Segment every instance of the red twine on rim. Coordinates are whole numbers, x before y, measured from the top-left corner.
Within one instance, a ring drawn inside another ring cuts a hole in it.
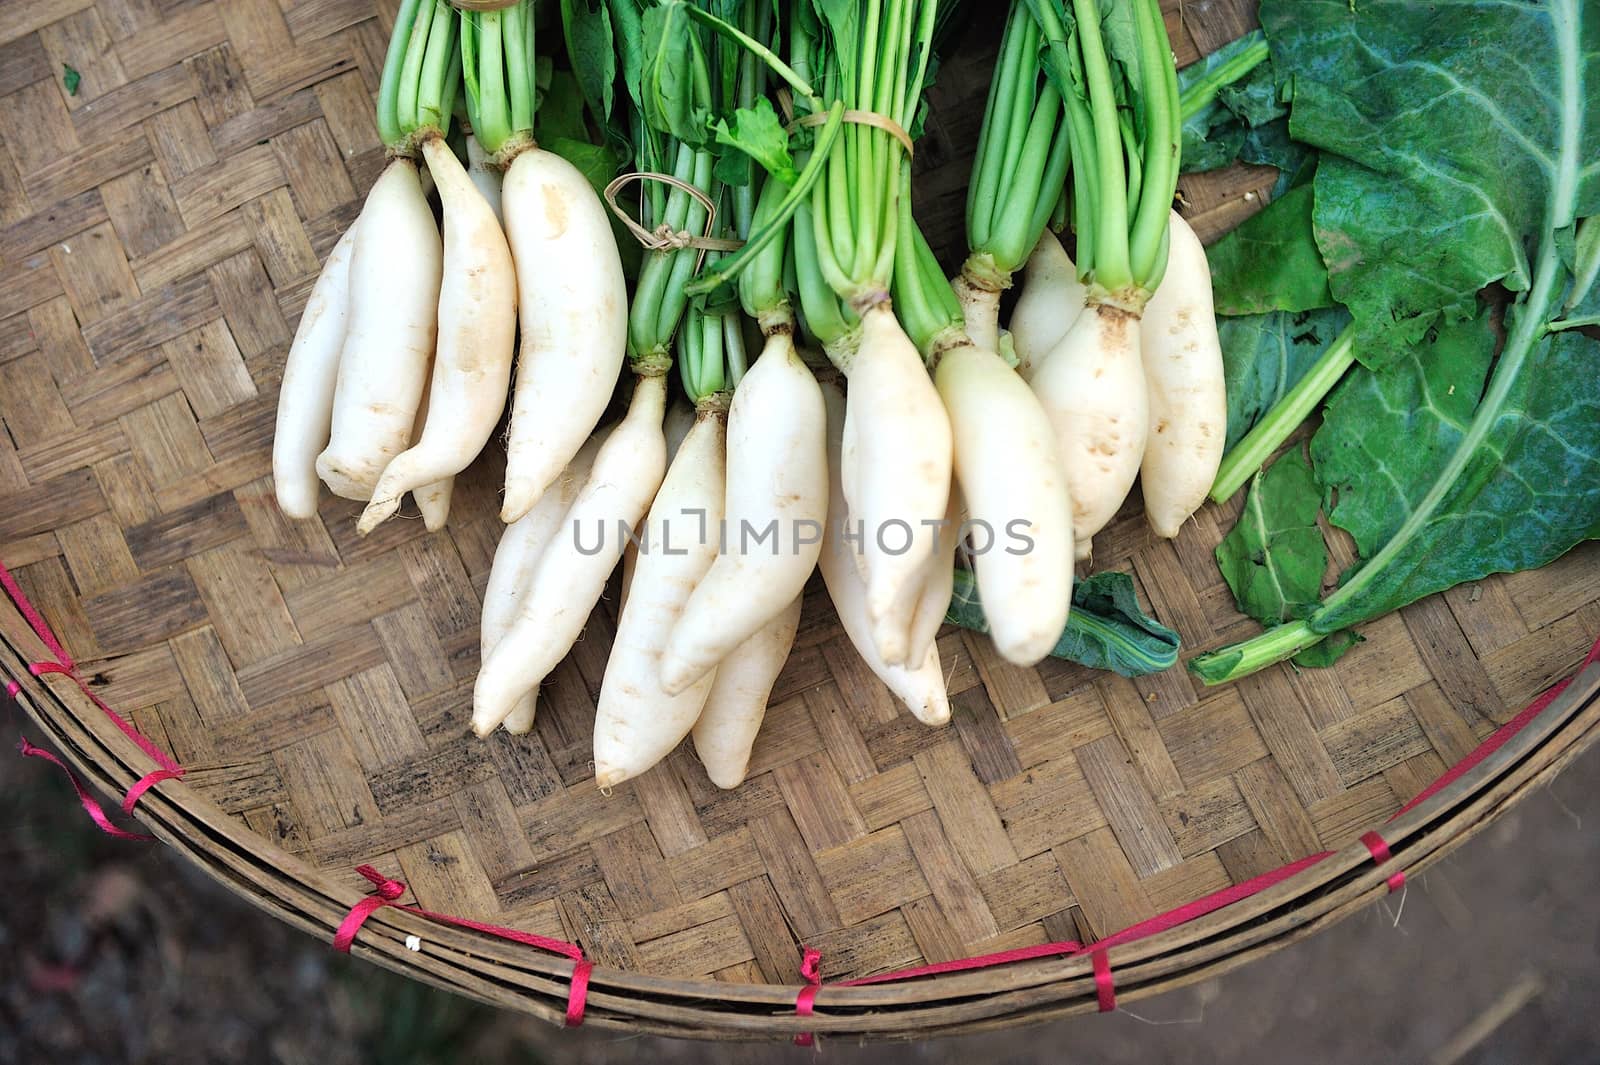
[[[574,964],[570,980],[565,1022],[568,1027],[577,1027],[583,1022],[592,967],[577,944],[518,930],[438,913],[397,902],[408,890],[404,882],[388,878],[370,865],[357,866],[356,871],[374,885],[375,893],[364,897],[355,904],[336,930],[332,943],[335,950],[348,954],[357,934],[369,917],[379,909],[390,907],[436,922],[468,929],[572,959]]]
[[[1100,1012],[1113,1012],[1116,1008],[1116,1000],[1113,980],[1108,951],[1104,949],[1095,949],[1091,956],[1098,1008]]]
[[[55,765],[65,772],[81,804],[91,819],[102,832],[120,839],[140,841],[152,841],[154,836],[127,831],[115,825],[98,802],[79,778],[63,760],[51,752],[35,746],[22,737],[18,749],[23,756],[42,759]]]
[[[1386,840],[1377,831],[1369,831],[1360,836],[1360,842],[1365,846],[1372,856],[1374,863],[1380,866],[1392,860],[1392,853]],[[1394,893],[1404,887],[1406,880],[1406,873],[1400,869],[1388,877],[1386,882],[1390,893]]]

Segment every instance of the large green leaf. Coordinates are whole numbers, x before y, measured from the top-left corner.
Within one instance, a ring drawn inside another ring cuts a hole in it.
[[[1322,152],[1315,183],[1317,237],[1337,296],[1354,311],[1363,361],[1336,393],[1310,449],[1335,522],[1353,533],[1363,558],[1305,618],[1196,659],[1190,666],[1209,683],[1235,678],[1288,657],[1333,633],[1465,581],[1544,565],[1600,529],[1600,342],[1576,328],[1558,330],[1569,307],[1583,306],[1583,237],[1600,207],[1600,12],[1590,0],[1439,0],[1427,4],[1380,0],[1264,0],[1262,14],[1277,65],[1295,78],[1291,130]],[[1514,292],[1497,354],[1495,323],[1480,315],[1480,290],[1499,280]]]
[[[1142,611],[1131,575],[1110,571],[1095,574],[1075,583],[1068,623],[1051,655],[1095,668],[1107,669],[1127,677],[1138,677],[1170,668],[1178,661],[1179,635]],[[972,571],[958,568],[947,621],[977,632],[989,631]]]
[[[1241,611],[1265,625],[1276,625],[1308,614],[1319,601],[1329,555],[1317,522],[1321,493],[1309,462],[1298,449],[1289,452],[1253,479],[1244,510],[1232,531],[1215,550],[1220,569]]]
[[[1341,306],[1299,313],[1277,312],[1219,319],[1218,329],[1223,353],[1228,407],[1227,449],[1231,449],[1256,423],[1304,377],[1348,325],[1351,316]]]
[[[1329,276],[1312,231],[1313,184],[1305,184],[1290,190],[1236,228],[1208,251],[1217,313],[1226,315],[1255,314],[1276,310],[1295,312],[1329,307],[1335,303],[1329,289]]]
[[[1478,399],[1493,340],[1488,326],[1467,324],[1453,328],[1480,335],[1449,342],[1458,349],[1449,357],[1412,356],[1386,373],[1353,375],[1334,398],[1312,447],[1321,477],[1339,493],[1331,520],[1351,532],[1368,561],[1353,568],[1343,585],[1310,620],[1316,632],[1330,632],[1469,580],[1543,566],[1585,539],[1600,536],[1600,343],[1574,332],[1540,339],[1507,375],[1508,350]]]
[[[1315,182],[1317,239],[1332,275],[1333,294],[1352,309],[1358,324],[1358,353],[1369,366],[1398,356],[1440,316],[1472,317],[1478,291],[1495,280],[1520,293],[1533,284],[1530,250],[1579,217],[1600,212],[1600,162],[1592,120],[1600,87],[1600,14],[1591,0],[1438,0],[1428,3],[1403,0],[1262,0],[1261,15],[1277,68],[1294,73],[1293,137],[1326,151]]]

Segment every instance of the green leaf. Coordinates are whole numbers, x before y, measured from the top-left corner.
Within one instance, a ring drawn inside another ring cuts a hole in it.
[[[1240,157],[1252,126],[1278,120],[1287,112],[1281,101],[1282,92],[1269,60],[1244,67],[1264,44],[1263,36],[1259,30],[1228,43],[1178,72],[1179,88],[1185,117],[1182,129],[1182,170],[1187,173],[1226,167]]]
[[[1236,228],[1208,251],[1217,313],[1226,315],[1257,314],[1275,310],[1297,312],[1333,306],[1334,301],[1329,289],[1329,276],[1315,239],[1312,226],[1314,184],[1306,184],[1290,190]]]
[[[1320,642],[1295,655],[1291,660],[1295,665],[1307,668],[1324,668],[1332,666],[1346,653],[1359,643],[1365,642],[1365,638],[1351,629],[1345,629],[1330,635]]]
[[[1600,89],[1600,20],[1586,0],[1557,0],[1536,4],[1497,0],[1364,0],[1353,7],[1345,0],[1264,0],[1260,11],[1276,65],[1295,77],[1291,135],[1325,152],[1316,180],[1316,238],[1330,270],[1333,294],[1356,315],[1360,358],[1370,366],[1398,357],[1442,314],[1457,321],[1475,315],[1477,291],[1496,280],[1521,293],[1533,284],[1530,250],[1577,218],[1600,212],[1600,173],[1592,150]]]
[[[779,115],[766,97],[759,97],[752,108],[741,108],[733,113],[732,122],[719,118],[715,124],[716,143],[737,149],[758,163],[773,177],[787,185],[794,185],[798,179],[798,172],[789,149],[789,135]],[[729,182],[735,184],[748,184],[748,175],[745,182]]]
[[[1309,463],[1298,449],[1286,453],[1268,469],[1255,475],[1243,513],[1233,529],[1216,548],[1217,561],[1241,611],[1268,627],[1304,616],[1319,600],[1329,557],[1317,520],[1322,495]]]
[[[1349,313],[1339,306],[1300,313],[1278,312],[1219,319],[1218,326],[1224,361],[1228,410],[1227,449],[1231,449],[1266,413],[1296,385],[1339,336],[1350,321]]]
[[[584,98],[601,122],[609,122],[614,104],[614,89],[617,71],[611,15],[603,0],[561,0],[561,13],[568,57]]]
[[[1127,573],[1101,572],[1074,584],[1072,609],[1066,627],[1051,656],[1096,668],[1110,670],[1126,677],[1144,676],[1172,667],[1178,660],[1179,636],[1142,611],[1132,578]],[[977,632],[988,632],[973,572],[960,568],[955,571],[956,585],[946,621]]]
[[[81,83],[82,77],[79,71],[67,64],[63,64],[63,86],[69,96],[76,96]]]
[[[551,70],[547,84],[543,89],[542,96],[536,115],[535,137],[540,143],[557,138],[582,141],[590,139],[584,119],[585,100],[578,80],[571,72]]]
[[[1343,0],[1264,0],[1261,11],[1277,64],[1295,78],[1291,133],[1320,149],[1313,216],[1334,292],[1354,312],[1363,362],[1336,391],[1310,448],[1336,524],[1351,531],[1363,558],[1305,618],[1196,659],[1190,665],[1208,684],[1235,678],[1299,653],[1316,641],[1459,583],[1542,566],[1600,530],[1600,342],[1576,329],[1550,331],[1577,290],[1572,272],[1581,260],[1573,224],[1600,209],[1600,166],[1592,152],[1593,131],[1600,129],[1600,21],[1582,1],[1440,0],[1427,4],[1364,0],[1352,11]],[[1504,341],[1495,353],[1499,322],[1480,310],[1480,289],[1498,280],[1519,295],[1504,314]]]
[[[1521,357],[1509,346],[1489,374],[1496,337],[1486,314],[1479,321],[1441,326],[1431,352],[1418,352],[1386,372],[1354,374],[1334,395],[1311,449],[1323,482],[1338,495],[1330,520],[1351,532],[1363,557],[1383,564],[1359,564],[1343,578],[1345,587],[1312,619],[1318,632],[1337,630],[1462,582],[1542,566],[1583,540],[1600,536],[1600,417],[1600,343],[1573,332],[1544,337]]]
[[[708,138],[709,101],[702,98],[700,76],[705,70],[705,60],[697,27],[678,3],[648,7],[643,13],[644,57],[643,81],[639,89],[644,120],[653,128],[694,146],[704,145]]]

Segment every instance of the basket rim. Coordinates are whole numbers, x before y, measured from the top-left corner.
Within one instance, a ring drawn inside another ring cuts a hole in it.
[[[1117,998],[1128,1002],[1219,974],[1320,930],[1381,897],[1395,868],[1417,873],[1470,838],[1544,780],[1556,774],[1600,738],[1600,666],[1599,662],[1580,669],[1566,691],[1524,722],[1476,765],[1381,827],[1394,859],[1381,865],[1359,840],[1253,894],[1166,929],[1115,946]],[[1076,954],[863,986],[823,985],[818,1004],[829,1011],[801,1017],[794,1000],[805,984],[758,984],[659,976],[605,965],[593,967],[585,1024],[680,1037],[777,1038],[804,1032],[896,1037],[1008,1027],[1096,1009],[1096,985],[1089,951]],[[158,838],[225,887],[299,930],[327,941],[364,893],[232,820],[220,807],[179,778],[147,791],[132,815]],[[350,952],[426,983],[560,1023],[564,1018],[573,961],[385,907],[372,915]],[[28,663],[48,660],[50,652],[13,603],[0,612],[0,671],[19,678],[18,702],[70,764],[99,790],[120,795],[140,779],[149,756],[102,713],[73,675],[33,673]],[[429,949],[416,953],[404,945],[408,935],[421,936]]]

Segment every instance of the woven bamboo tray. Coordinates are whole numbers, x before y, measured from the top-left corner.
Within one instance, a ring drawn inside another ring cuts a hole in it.
[[[36,624],[0,595],[0,665],[41,734],[96,789],[121,797],[155,766],[104,711],[107,706],[187,769],[139,797],[133,817],[210,875],[306,933],[328,940],[371,887],[354,869],[365,862],[404,882],[420,907],[576,943],[593,965],[585,1023],[673,1035],[748,1038],[812,1031],[894,1039],[998,1027],[1096,1009],[1206,978],[1328,926],[1443,855],[1561,768],[1600,733],[1600,669],[1591,669],[1542,712],[1496,731],[1550,683],[1575,671],[1600,627],[1600,554],[1593,545],[1546,569],[1461,588],[1364,627],[1367,640],[1330,671],[1275,669],[1220,690],[1200,689],[1182,669],[1133,682],[1051,660],[1031,671],[1005,665],[984,639],[949,629],[939,639],[955,710],[951,726],[931,731],[902,714],[856,658],[816,586],[743,788],[719,793],[687,751],[607,797],[593,787],[589,729],[616,613],[608,601],[547,690],[533,737],[474,742],[467,733],[480,601],[497,535],[498,462],[487,457],[461,480],[446,533],[398,520],[358,540],[354,505],[327,499],[317,522],[290,523],[276,511],[268,473],[276,388],[293,326],[319,267],[383,162],[371,107],[391,14],[363,0],[6,0],[0,25],[0,558],[43,618]],[[574,963],[557,955],[386,907],[355,936],[354,953],[435,985],[558,1021],[568,1009]],[[1151,540],[1135,505],[1097,543],[1100,565],[1132,570],[1144,598],[1193,653],[1248,634],[1210,555],[1234,513],[1208,507],[1175,543]],[[995,33],[980,24],[942,75],[918,185],[928,231],[954,244]],[[796,1015],[801,944],[817,949],[826,982],[1070,939],[1089,943],[1207,897],[1155,934],[1114,937],[1112,949],[817,993],[814,1017]],[[1249,214],[1272,175],[1243,169],[1184,183],[1186,207],[1209,237]],[[1167,22],[1182,63],[1249,28],[1249,0],[1173,1]],[[1322,850],[1335,853],[1224,907],[1214,894]],[[1482,758],[1416,809],[1388,818],[1475,749]],[[82,72],[75,96],[62,89],[62,64]],[[1389,860],[1357,839],[1379,828]]]

